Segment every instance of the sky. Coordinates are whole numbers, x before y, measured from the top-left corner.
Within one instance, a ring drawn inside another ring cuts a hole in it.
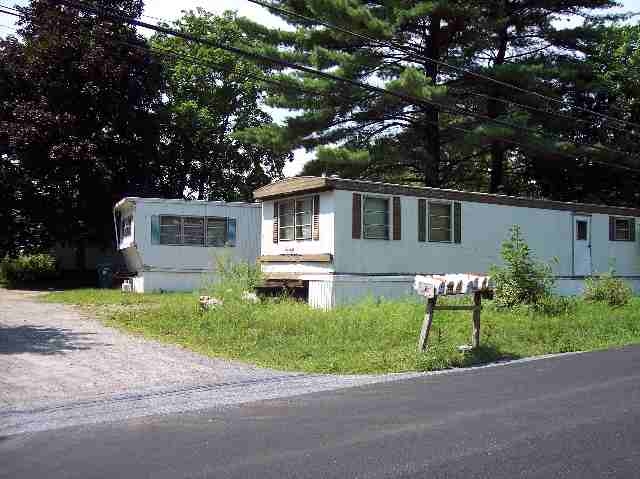
[[[239,15],[248,17],[257,22],[273,28],[286,28],[286,24],[280,19],[270,14],[265,8],[252,4],[245,0],[182,0],[178,1],[156,0],[146,0],[144,14],[170,21],[178,18],[183,10],[195,9],[201,7],[213,13],[219,14],[226,10],[236,10]],[[294,161],[286,165],[284,172],[286,176],[293,176],[299,173],[306,162],[315,155],[298,149],[294,154]],[[13,32],[16,18],[0,13],[0,36],[5,36]],[[608,12],[626,12],[631,11],[640,12],[640,0],[621,0],[622,7]],[[14,6],[27,4],[29,0],[0,0],[0,5]],[[562,22],[562,26],[569,27],[578,23],[579,19],[567,18]],[[282,120],[287,113],[283,111],[271,111],[276,120]],[[155,19],[146,18],[151,23]]]

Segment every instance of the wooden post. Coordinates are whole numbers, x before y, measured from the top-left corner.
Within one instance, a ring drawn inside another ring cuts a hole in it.
[[[480,341],[480,329],[481,307],[481,300],[482,296],[481,292],[477,291],[474,294],[473,324],[472,348],[476,348],[479,347]]]
[[[425,315],[422,326],[418,346],[418,352],[423,352],[426,350],[429,333],[432,325],[434,312],[437,296],[432,297],[434,298],[427,298],[426,310]]]

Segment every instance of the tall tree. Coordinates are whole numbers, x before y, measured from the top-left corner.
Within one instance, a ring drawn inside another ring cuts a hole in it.
[[[563,16],[581,14],[616,5],[610,0],[479,0],[471,2],[443,1],[434,2],[394,0],[384,2],[363,0],[275,0],[270,3],[296,13],[324,21],[364,35],[356,37],[280,11],[279,15],[297,29],[294,33],[262,33],[264,44],[278,47],[283,57],[355,80],[367,82],[410,95],[415,100],[403,101],[304,73],[284,72],[280,77],[308,90],[307,94],[286,94],[276,91],[270,99],[272,105],[299,110],[301,114],[290,119],[284,134],[301,146],[338,145],[333,153],[326,149],[304,171],[355,174],[371,178],[391,178],[430,185],[477,189],[514,194],[558,195],[558,191],[543,188],[541,174],[570,178],[567,184],[579,184],[580,168],[592,160],[616,161],[620,158],[606,154],[606,148],[614,146],[602,128],[598,137],[580,136],[562,114],[570,114],[566,107],[480,78],[469,71],[569,102],[565,85],[585,61],[578,45],[593,32],[591,24],[572,30],[557,30],[554,22]],[[584,197],[577,186],[562,196],[570,200]],[[402,48],[391,47],[365,37],[392,42]],[[536,175],[531,174],[534,163],[544,165]]]
[[[0,129],[7,132],[14,150],[10,164],[14,174],[26,180],[25,194],[20,198],[22,213],[32,229],[37,224],[53,240],[82,246],[88,242],[110,244],[113,237],[112,206],[117,199],[130,194],[149,194],[154,192],[158,167],[157,149],[159,130],[155,112],[159,103],[160,68],[151,55],[130,45],[145,45],[145,39],[129,26],[103,18],[86,15],[52,0],[33,0],[29,6],[21,8],[20,41],[13,39],[0,42],[0,73],[5,81],[0,92]],[[102,1],[90,2],[135,17],[142,13],[142,0]],[[9,173],[8,163],[3,163],[3,174]]]
[[[406,95],[418,97],[419,101],[414,102],[365,90],[355,86],[315,77],[311,74],[282,72],[280,78],[308,92],[283,94],[277,90],[269,100],[273,106],[301,110],[301,114],[288,120],[287,137],[295,139],[296,145],[311,148],[321,145],[340,144],[349,150],[368,149],[372,160],[363,175],[374,178],[384,177],[390,168],[407,180],[435,186],[446,185],[451,172],[448,146],[455,134],[448,128],[453,118],[443,112],[437,104],[447,102],[447,86],[454,78],[441,70],[437,63],[419,58],[416,53],[440,61],[464,63],[464,51],[474,33],[475,24],[471,21],[478,12],[465,1],[449,0],[436,2],[309,0],[280,0],[271,3],[302,15],[318,18],[376,38],[392,41],[409,49],[402,51],[383,46],[374,40],[353,36],[327,28],[318,28],[304,19],[281,14],[282,18],[298,29],[294,33],[264,32],[263,39],[270,53],[274,53],[274,46],[278,47],[283,57],[357,81],[373,83]],[[338,152],[336,158],[345,156]]]
[[[268,128],[272,123],[272,118],[262,107],[264,92],[258,79],[262,71],[253,64],[220,49],[192,43],[167,35],[158,35],[150,41],[163,66],[165,85],[162,111],[163,123],[161,152],[163,156],[162,187],[165,194],[180,197],[184,194],[199,199],[251,199],[253,190],[282,175],[283,165],[292,157],[289,149],[275,148],[245,139],[244,130],[250,128]],[[215,16],[199,8],[197,12],[188,12],[174,24],[174,28],[224,44],[237,44],[248,37],[234,14],[228,12],[221,16]]]

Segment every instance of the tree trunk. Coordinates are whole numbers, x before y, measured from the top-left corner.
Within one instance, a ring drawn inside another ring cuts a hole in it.
[[[441,159],[440,129],[439,122],[439,108],[434,106],[425,107],[426,132],[427,152],[423,166],[424,182],[425,186],[440,186],[439,171]],[[441,40],[441,18],[437,15],[431,15],[426,42],[425,55],[430,58],[436,60],[440,60]],[[439,71],[438,66],[435,62],[426,62],[424,65],[426,75],[430,77],[433,85],[437,85],[437,79]]]
[[[496,140],[491,143],[491,170],[489,190],[490,193],[498,193],[504,191],[504,173],[505,151],[505,146],[502,141]],[[505,26],[498,34],[499,39],[498,50],[494,62],[494,66],[504,64],[508,40],[507,30]],[[497,118],[505,112],[504,103],[497,100],[493,100],[489,99],[487,103],[487,113],[490,118]],[[489,95],[492,97],[498,97],[501,91],[495,86],[489,87]]]

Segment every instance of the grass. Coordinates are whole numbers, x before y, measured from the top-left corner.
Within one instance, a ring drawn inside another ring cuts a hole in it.
[[[126,294],[113,290],[72,290],[47,294],[44,300],[79,305],[89,308],[110,324],[137,334],[182,346],[207,355],[237,359],[275,369],[328,373],[373,373],[444,369],[509,358],[516,358],[551,353],[608,348],[640,342],[640,298],[633,298],[627,306],[612,308],[603,303],[589,303],[579,299],[568,312],[551,316],[543,315],[525,309],[515,312],[499,311],[487,300],[482,315],[481,348],[473,352],[461,353],[456,347],[470,342],[472,313],[464,311],[436,311],[427,353],[416,353],[417,340],[425,306],[415,298],[397,301],[365,301],[353,306],[340,307],[328,312],[310,309],[307,305],[287,300],[265,302],[255,305],[237,301],[226,301],[222,308],[208,312],[200,312],[196,294]]]

